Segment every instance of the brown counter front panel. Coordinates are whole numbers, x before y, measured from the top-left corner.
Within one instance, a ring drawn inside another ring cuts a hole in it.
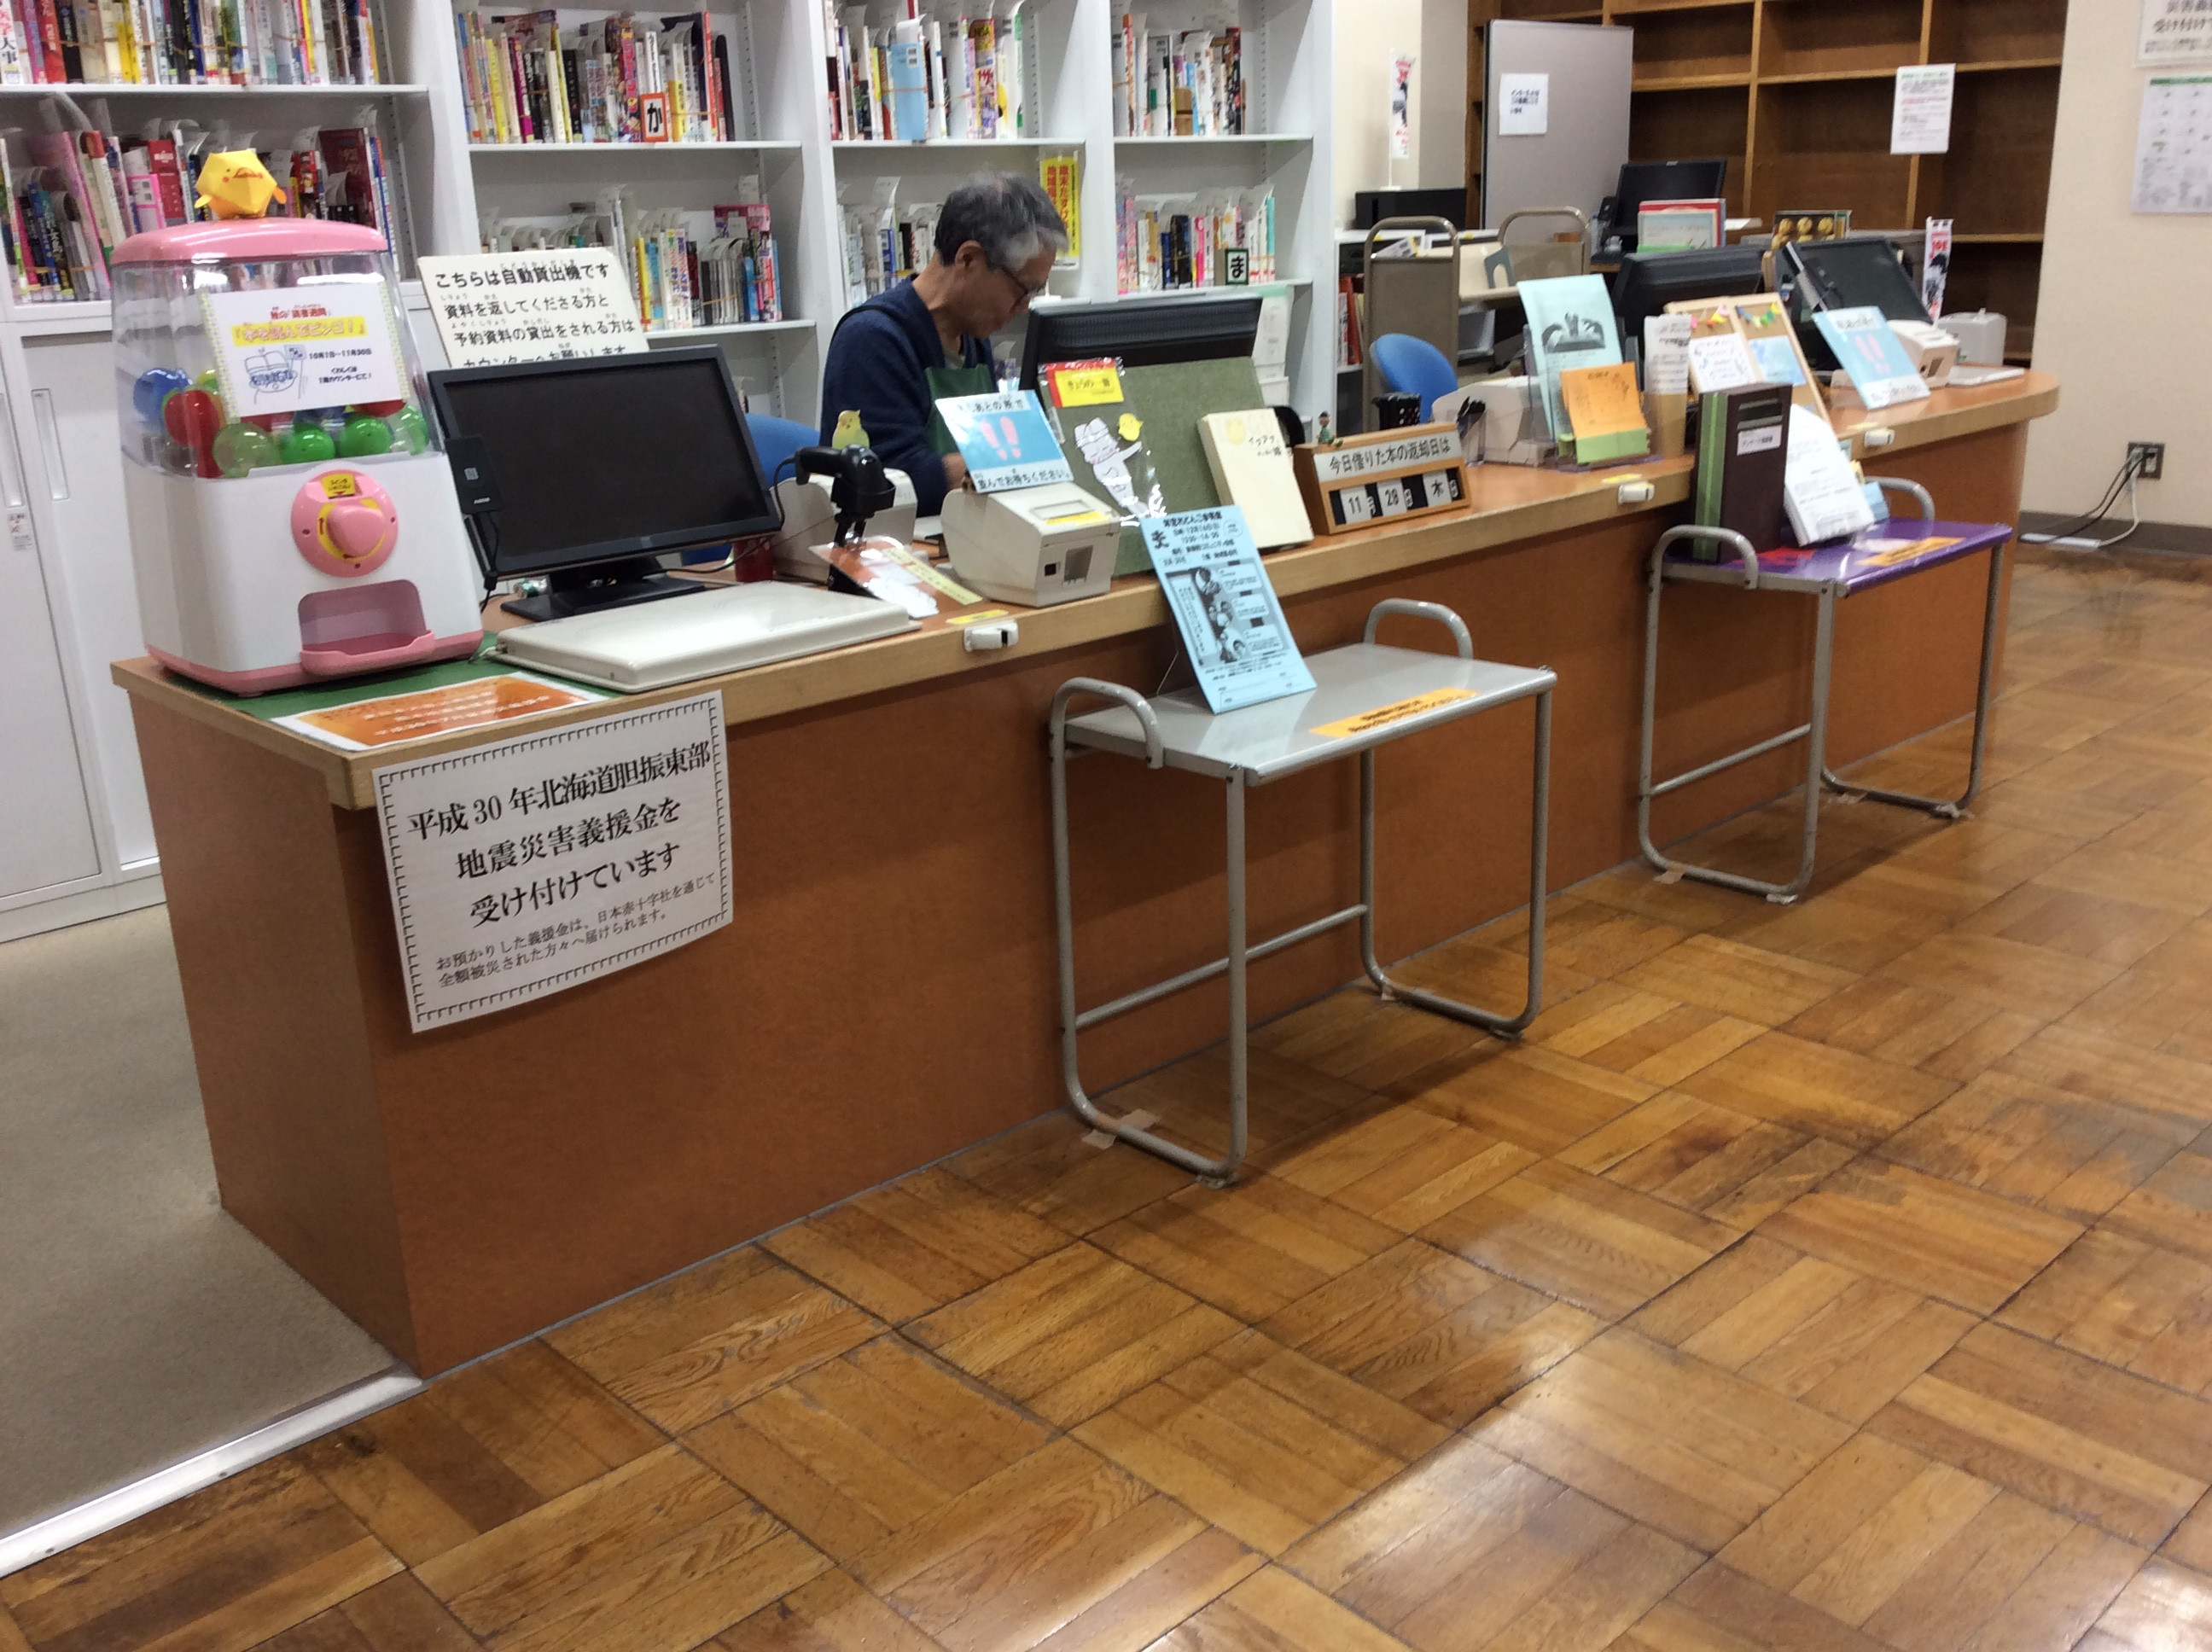
[[[1158,632],[1071,649],[732,730],[737,911],[731,926],[672,954],[544,1000],[420,1036],[408,1032],[374,811],[331,809],[307,770],[246,746],[139,707],[156,808],[226,1205],[335,1300],[427,1373],[446,1368],[1059,1104],[1044,720],[1058,684],[1082,674],[1152,689],[1170,661]],[[1479,655],[1556,669],[1551,882],[1564,886],[1631,857],[1645,561],[1660,519],[1645,513],[1290,600],[1291,626],[1309,652],[1356,640],[1372,603],[1394,595],[1443,602],[1467,618]],[[1219,954],[1223,905],[1220,786],[1093,756],[1071,768],[1081,1001],[1087,1005]],[[1380,952],[1401,957],[1518,905],[1524,894],[1531,708],[1520,705],[1387,748],[1380,756]],[[1669,772],[1800,720],[1808,684],[1809,600],[1692,588],[1670,592],[1659,762]],[[1843,763],[1970,709],[1984,573],[1978,562],[1855,598],[1843,606],[1832,752]],[[1251,911],[1255,938],[1354,899],[1357,774],[1348,762],[1257,790],[1250,801]],[[2016,502],[2024,426],[1915,450],[1894,467],[1934,486],[1947,514],[2008,519]],[[1221,1036],[1225,999],[1217,984],[1102,1029],[1085,1043],[1093,1090]],[[1358,973],[1352,935],[1344,932],[1254,967],[1254,1012],[1264,1017],[1327,991]],[[1671,838],[1788,788],[1801,752],[1759,760],[1672,804],[1660,835]],[[208,986],[243,969],[270,995],[267,1011],[240,1012]],[[319,1084],[333,1100],[307,1129],[283,1099]],[[1383,640],[1440,647],[1441,633],[1394,619]],[[236,788],[236,801],[207,820],[209,790]],[[296,1020],[327,999],[327,1024]]]

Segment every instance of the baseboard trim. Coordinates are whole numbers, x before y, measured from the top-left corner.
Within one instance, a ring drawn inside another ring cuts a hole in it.
[[[164,902],[166,894],[156,860],[126,868],[111,883],[40,899],[32,899],[0,911],[0,943],[123,914]]]
[[[2126,549],[2153,554],[2212,556],[2212,527],[2144,521],[2124,543]],[[2020,513],[2017,525],[2021,532],[2048,533],[2079,520],[2078,515],[2024,511]],[[2083,538],[2108,538],[2124,526],[2124,522],[2108,516],[2106,520],[2082,531]]]
[[[5,1576],[421,1391],[422,1380],[397,1364],[392,1369],[240,1436],[0,1538],[0,1576]]]

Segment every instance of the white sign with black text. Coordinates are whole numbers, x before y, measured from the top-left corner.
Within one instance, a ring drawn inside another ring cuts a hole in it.
[[[374,776],[412,1029],[417,1033],[514,1005],[646,960],[729,923],[732,911],[730,811],[720,695],[710,693],[376,770]]]
[[[455,255],[425,255],[417,260],[428,307],[450,366],[459,367],[598,356],[644,351],[648,346],[623,267],[611,249],[593,247]]]

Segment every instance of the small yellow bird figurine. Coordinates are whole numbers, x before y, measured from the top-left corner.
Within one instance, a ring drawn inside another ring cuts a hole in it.
[[[837,448],[868,445],[868,436],[861,423],[860,413],[855,410],[845,410],[841,412],[833,433],[830,446]]]
[[[233,150],[210,155],[198,174],[196,205],[210,209],[217,219],[261,218],[266,212],[271,199],[285,202],[289,198],[252,150]]]

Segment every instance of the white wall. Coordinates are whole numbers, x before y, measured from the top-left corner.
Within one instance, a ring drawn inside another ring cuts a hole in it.
[[[1424,78],[1429,59],[1423,39],[1425,0],[1343,0],[1334,9],[1335,88],[1334,192],[1335,224],[1350,225],[1356,191],[1418,185],[1422,180]],[[1390,163],[1387,155],[1392,58],[1402,52],[1417,56],[1412,112],[1413,155]],[[1464,14],[1462,10],[1456,44],[1449,48],[1460,59],[1455,72],[1462,82],[1465,75]]]
[[[2031,427],[2023,504],[2027,510],[2076,513],[2091,508],[2119,467],[2130,439],[2166,442],[2166,480],[2140,484],[2142,514],[2153,521],[2212,527],[2212,216],[2132,215],[2129,207],[2135,143],[2147,72],[2133,66],[2139,0],[2071,0],[2068,15],[2033,361],[2062,381],[2059,410]]]

